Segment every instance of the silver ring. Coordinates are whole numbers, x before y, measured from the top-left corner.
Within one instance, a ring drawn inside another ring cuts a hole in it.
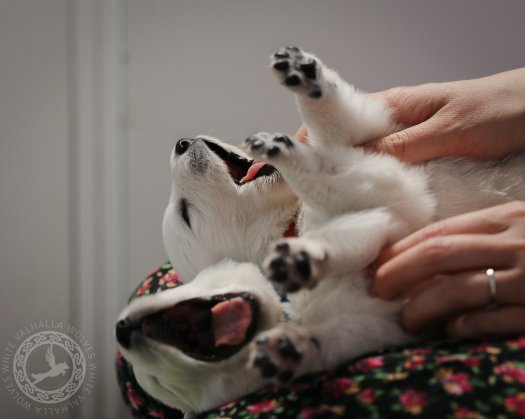
[[[489,302],[486,307],[487,310],[493,310],[497,308],[498,306],[496,299],[497,288],[496,287],[496,281],[495,270],[491,268],[485,269],[485,273],[488,281],[490,298]]]

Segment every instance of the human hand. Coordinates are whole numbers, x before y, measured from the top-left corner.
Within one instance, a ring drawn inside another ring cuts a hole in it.
[[[407,127],[399,132],[368,142],[363,146],[367,149],[391,154],[406,162],[415,163],[448,156],[459,156],[485,160],[501,158],[510,154],[525,151],[525,67],[479,79],[396,88],[371,95],[382,99],[393,109],[395,121]]]
[[[308,143],[308,131],[306,125],[303,123],[299,128],[295,134],[294,133],[294,138],[303,143]]]
[[[525,200],[511,203],[457,216],[434,223],[418,231],[385,249],[380,256],[372,291],[379,297],[384,299],[403,298],[402,323],[408,332],[415,333],[437,320],[446,322],[446,333],[452,337],[466,337],[486,334],[525,333]],[[486,268],[494,268],[496,277],[496,308],[491,311],[486,308],[491,299],[488,279],[485,272]]]

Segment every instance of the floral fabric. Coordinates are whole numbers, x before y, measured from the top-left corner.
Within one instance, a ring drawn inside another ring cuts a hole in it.
[[[268,418],[408,418],[413,417],[467,419],[525,417],[525,336],[509,336],[465,341],[449,341],[437,342],[424,346],[412,345],[394,348],[368,355],[348,363],[334,370],[303,377],[291,386],[283,388],[270,387],[197,416],[199,419],[226,418],[243,418],[247,419]],[[123,396],[135,418],[182,418],[180,412],[165,406],[146,394],[135,381],[131,366],[118,354],[117,359],[117,371]],[[182,284],[170,264],[164,264],[141,283],[131,298],[135,298],[178,286]]]

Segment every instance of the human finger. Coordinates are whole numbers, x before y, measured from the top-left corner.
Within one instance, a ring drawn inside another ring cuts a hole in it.
[[[463,314],[450,320],[447,324],[446,331],[449,336],[455,338],[466,338],[483,335],[500,334],[519,334],[525,332],[525,306],[504,306],[493,310],[478,310]]]
[[[495,268],[503,268],[511,266],[513,259],[512,252],[508,251],[505,243],[495,242],[492,235],[453,235],[433,237],[414,246],[386,262],[377,269],[373,285],[373,292],[380,297],[386,299],[392,299],[419,282],[433,277],[439,274],[454,273],[469,270],[481,269],[488,266]]]
[[[362,144],[365,150],[383,153],[391,155],[407,163],[419,163],[438,158],[454,155],[455,144],[456,140],[454,136],[450,131],[450,123],[447,118],[441,117],[441,113],[416,125],[410,126],[400,131],[395,132],[385,137],[372,140]]]
[[[411,86],[397,87],[383,91],[370,94],[372,98],[384,101],[392,111],[392,118],[398,123],[407,126],[411,126],[419,124],[428,119],[446,105],[448,99],[447,88],[442,84],[431,83],[415,86]]]
[[[494,217],[494,207],[473,212],[463,214],[448,218],[431,224],[406,237],[383,250],[378,260],[378,265],[382,265],[397,255],[404,252],[408,249],[431,238],[440,236],[464,234],[495,234],[505,231],[508,227],[508,223],[501,219]]]
[[[479,309],[493,302],[489,281],[486,273],[482,270],[450,275],[441,275],[425,289],[412,295],[404,306],[402,312],[402,322],[407,331],[413,333],[417,332],[432,322],[449,318],[454,315]],[[525,281],[520,271],[512,269],[510,270],[498,270],[496,274],[496,294],[494,298],[498,305],[525,305]]]
[[[303,143],[308,143],[308,132],[307,128],[305,124],[302,124],[297,131],[294,136],[294,138]]]

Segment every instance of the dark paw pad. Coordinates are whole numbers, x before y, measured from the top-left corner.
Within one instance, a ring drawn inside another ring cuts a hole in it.
[[[260,351],[255,354],[253,363],[255,367],[256,367],[261,371],[261,375],[266,378],[275,376],[278,372],[277,366],[272,362],[269,355],[264,352]]]
[[[277,384],[284,384],[290,382],[303,370],[305,361],[308,357],[310,351],[319,351],[319,346],[312,343],[313,337],[303,331],[295,325],[283,324],[273,329],[266,331],[255,340],[251,347],[250,359],[249,364],[252,368],[256,368],[263,377],[270,378]]]
[[[304,250],[293,251],[290,245],[285,240],[275,245],[274,250],[274,254],[267,264],[267,274],[270,279],[279,285],[283,292],[295,292],[304,287],[310,287],[309,281],[312,279],[312,268],[309,254]]]
[[[288,86],[297,88],[301,86],[308,97],[316,99],[322,97],[322,90],[318,81],[319,77],[319,63],[313,58],[298,48],[293,46],[288,46],[281,49],[274,54],[272,58],[272,67],[279,73],[283,83]]]
[[[297,350],[289,338],[285,335],[278,337],[277,344],[277,348],[280,355],[284,358],[288,358],[298,363],[302,358],[302,356]]]
[[[284,135],[279,135],[275,137],[274,137],[273,141],[275,142],[284,144],[286,147],[290,148],[294,146],[293,142],[292,142],[288,136]]]
[[[317,69],[315,60],[311,59],[307,59],[307,60],[303,62],[300,64],[300,68],[303,72],[305,76],[309,79],[315,80],[316,79]]]
[[[285,154],[287,149],[291,149],[295,146],[293,142],[286,134],[273,134],[262,132],[248,137],[244,142],[244,148],[256,155],[271,158]]]

